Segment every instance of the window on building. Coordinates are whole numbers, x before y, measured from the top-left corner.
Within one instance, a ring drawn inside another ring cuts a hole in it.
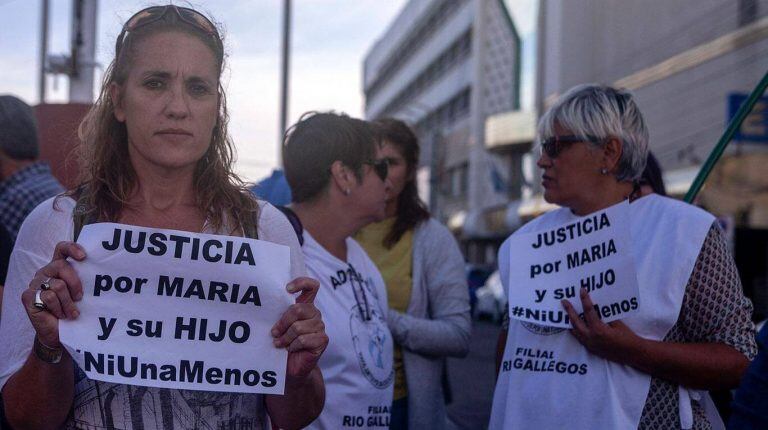
[[[524,181],[522,160],[525,152],[514,152],[510,153],[509,158],[508,185],[507,183],[508,195],[511,200],[520,199],[522,195],[522,188]]]
[[[452,169],[451,176],[451,187],[450,196],[455,198],[462,196],[461,190],[462,170],[461,168]]]
[[[449,127],[469,114],[471,92],[471,88],[466,88],[440,106],[431,113],[425,116],[420,122],[416,124],[416,128],[424,131],[424,133],[431,133],[436,129],[443,129]]]
[[[468,184],[469,180],[468,175],[469,171],[467,162],[447,169],[441,177],[440,188],[440,192],[445,196],[452,198],[459,198],[467,195],[468,191]]]
[[[438,28],[467,0],[442,0],[433,5],[431,9],[404,40],[383,63],[378,76],[370,86],[365,89],[366,97],[369,98],[375,97],[378,92],[389,79],[394,75],[431,35]]]
[[[468,114],[470,107],[471,92],[470,89],[466,89],[461,95],[459,105],[462,116]]]
[[[458,175],[459,177],[459,186],[457,192],[457,196],[464,196],[468,194],[469,176],[469,171],[468,164],[463,164],[459,169]]]
[[[446,169],[440,176],[440,193],[445,196],[451,196],[452,174],[452,169]]]
[[[405,106],[412,100],[425,91],[442,76],[459,64],[469,56],[471,43],[471,30],[468,30],[451,45],[447,48],[434,60],[409,84],[404,87],[389,103],[383,110],[381,116],[389,116]]]

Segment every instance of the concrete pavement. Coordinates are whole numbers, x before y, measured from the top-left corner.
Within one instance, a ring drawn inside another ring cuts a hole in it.
[[[489,419],[495,382],[495,352],[500,326],[488,321],[473,321],[473,332],[471,338],[470,351],[467,357],[463,359],[448,359],[448,377],[454,400],[448,406],[448,414],[453,426],[451,430],[469,430],[486,429]]]

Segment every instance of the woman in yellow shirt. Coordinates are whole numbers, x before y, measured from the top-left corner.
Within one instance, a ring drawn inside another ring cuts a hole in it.
[[[451,233],[441,224],[430,217],[425,205],[418,197],[415,179],[419,153],[418,139],[406,124],[399,120],[385,119],[374,122],[374,126],[383,143],[381,155],[389,162],[389,177],[392,187],[387,199],[386,220],[366,226],[355,237],[378,267],[386,283],[389,302],[388,324],[395,342],[395,389],[390,429],[442,429],[446,427],[447,419],[442,382],[446,356],[463,357],[467,354],[471,327],[469,298],[464,273],[464,259]]]

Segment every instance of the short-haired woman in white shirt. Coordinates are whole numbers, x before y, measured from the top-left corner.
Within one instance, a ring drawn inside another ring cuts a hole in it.
[[[303,251],[309,275],[320,281],[321,285],[315,302],[323,314],[326,332],[331,340],[319,364],[327,387],[325,406],[320,416],[309,428],[334,430],[347,427],[364,428],[388,428],[393,389],[393,342],[386,321],[388,309],[386,289],[379,271],[358,243],[350,236],[366,224],[384,219],[386,195],[390,186],[387,176],[388,165],[381,155],[381,147],[367,122],[334,113],[313,113],[305,115],[290,131],[284,146],[283,155],[286,178],[292,190],[293,208],[303,228]]]

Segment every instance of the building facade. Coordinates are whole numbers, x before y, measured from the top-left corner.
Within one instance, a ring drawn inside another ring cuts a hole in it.
[[[518,198],[520,186],[510,186],[509,173],[514,159],[487,150],[485,143],[485,122],[490,115],[519,108],[520,88],[520,40],[503,0],[410,0],[385,32],[370,49],[364,60],[365,115],[370,120],[385,117],[402,119],[411,125],[419,135],[422,149],[419,173],[420,193],[429,202],[432,213],[448,225],[458,237],[470,262],[482,263],[495,260],[494,249],[485,245],[502,240],[488,225],[485,213],[499,207],[506,208],[510,199]]]
[[[649,125],[651,148],[666,172],[699,166],[706,159],[728,123],[727,111],[729,95],[739,93],[749,93],[768,69],[768,0],[715,0],[704,2],[693,0],[666,1],[662,0],[626,1],[618,0],[548,0],[541,2],[540,18],[538,76],[538,99],[540,112],[573,85],[591,82],[606,83],[633,91]]]
[[[735,110],[768,71],[768,0],[672,0],[540,0],[537,28],[536,110],[538,117],[562,94],[575,85],[593,82],[631,89],[644,114],[650,134],[650,148],[660,161],[668,191],[674,196],[682,197],[725,130]],[[754,299],[757,317],[768,316],[768,173],[764,166],[768,159],[768,98],[764,98],[742,127],[739,138],[731,144],[699,195],[698,203],[719,217],[731,238],[745,291]],[[534,164],[538,154],[528,153],[523,161],[528,183],[532,184],[520,208],[520,215],[524,218],[548,209],[540,197],[539,173]],[[491,117],[487,129],[498,131],[486,142],[494,142],[497,148],[514,148],[521,134],[512,127],[507,131],[502,130],[512,112]]]

